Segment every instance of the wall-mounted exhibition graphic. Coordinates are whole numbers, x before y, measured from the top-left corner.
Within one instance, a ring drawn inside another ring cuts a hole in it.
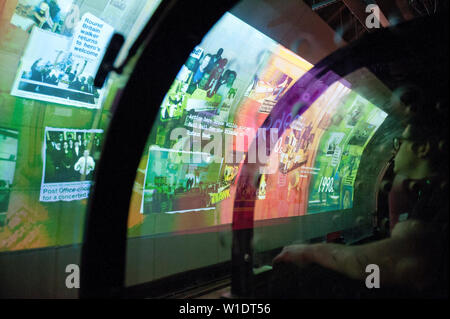
[[[12,24],[21,28],[26,31],[31,32],[31,29],[35,26],[44,30],[64,35],[71,36],[73,32],[73,28],[69,28],[69,21],[75,22],[75,20],[77,13],[72,5],[73,1],[71,0],[63,0],[53,1],[49,0],[45,1],[37,0],[19,0],[14,14],[11,19]]]
[[[228,182],[219,183],[222,163],[213,163],[212,159],[208,160],[208,157],[203,156],[204,159],[197,163],[189,162],[184,162],[175,158],[180,153],[172,149],[165,149],[152,146],[149,152],[149,158],[145,183],[143,206],[143,213],[159,213],[163,212],[172,213],[196,210],[207,210],[219,201],[218,197],[229,184]]]
[[[109,41],[114,31],[120,33],[126,37],[133,29],[136,19],[142,12],[153,11],[160,1],[110,1],[103,1],[102,4],[67,0],[20,0],[11,19],[12,24],[30,33],[27,47],[22,57],[15,81],[11,91],[11,95],[50,102],[88,108],[99,108],[105,91],[93,86],[96,73]]]
[[[260,219],[295,216],[306,214],[353,208],[353,201],[354,185],[362,153],[375,132],[385,119],[387,114],[339,82],[331,86],[319,99],[315,101],[301,117],[290,126],[279,140],[275,150],[277,156],[272,157],[278,161],[278,171],[274,174],[266,175],[260,186],[266,195],[256,202],[255,218]]]
[[[47,202],[80,200],[88,197],[94,171],[101,149],[103,134],[103,130],[81,130],[54,128],[46,127],[45,134],[44,149],[45,147],[42,181],[40,193],[40,201]]]
[[[309,70],[312,65],[279,45],[274,41],[230,14],[226,14],[194,50],[180,70],[161,106],[159,118],[150,137],[141,210],[144,214],[152,212],[164,213],[197,211],[202,210],[213,211],[217,208],[232,203],[235,184],[243,154],[245,153],[254,133],[270,112],[271,108],[296,80]],[[172,155],[180,152],[179,143],[184,143],[188,148],[181,147],[183,153],[189,155],[191,159],[181,164],[175,163]],[[196,153],[209,154],[214,158],[209,162],[204,157],[202,162],[193,163],[192,159]],[[182,128],[186,130],[184,136],[172,139],[173,130]],[[207,146],[220,140],[218,149],[210,150]],[[247,50],[241,50],[244,43]]]
[[[39,28],[33,28],[31,33],[29,42],[21,63],[11,94],[18,96],[63,104],[93,108],[98,108],[103,92],[94,86],[94,78],[105,49],[113,30],[111,26],[106,24],[94,16],[86,13],[72,37],[68,37]],[[47,43],[43,47],[42,43]]]
[[[318,174],[314,175],[309,188],[309,196],[308,209],[309,213],[351,208],[353,204],[354,185],[362,154],[365,148],[376,131],[388,115],[368,101],[351,91],[344,99],[331,120],[330,125],[320,142],[314,166],[318,169]]]
[[[238,75],[235,70],[227,68],[228,59],[223,57],[224,49],[220,47],[215,53],[205,51],[203,47],[198,46],[191,54],[187,61],[182,67],[173,84],[166,96],[162,105],[161,116],[162,121],[181,118],[185,113],[196,114],[208,114],[217,120],[226,121],[230,112],[230,108],[236,96],[237,90],[234,84]]]
[[[255,219],[263,219],[303,215],[307,213],[308,193],[308,186],[312,177],[317,175],[319,171],[315,164],[318,145],[329,126],[329,120],[339,106],[339,101],[352,91],[341,83],[335,83],[300,116],[295,120],[291,124],[279,138],[269,163],[278,168],[273,174],[266,174],[260,184],[260,188],[264,190],[265,195],[256,202],[255,209]]]
[[[18,136],[18,132],[8,129],[0,128],[0,226],[3,222],[2,221],[8,209],[10,194],[13,183],[17,157]]]

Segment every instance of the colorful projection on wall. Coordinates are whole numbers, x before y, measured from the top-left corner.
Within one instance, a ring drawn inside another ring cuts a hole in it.
[[[262,219],[295,216],[313,213],[347,209],[353,207],[354,185],[362,153],[364,149],[377,129],[388,115],[338,81],[333,85],[317,100],[310,107],[298,120],[293,122],[290,127],[279,140],[272,160],[278,161],[278,171],[274,174],[264,176],[264,191],[266,195],[262,200],[258,200],[255,206],[255,219]]]
[[[92,87],[92,80],[108,39],[114,30],[123,34],[136,33],[135,18],[142,10],[159,1],[107,1],[96,9],[94,2],[84,1],[77,7],[72,0],[19,0],[17,6],[6,21],[9,26],[0,29],[0,64],[5,73],[0,82],[0,166],[0,251],[6,251],[81,243],[84,216],[94,169],[97,165],[103,136],[108,122],[108,112],[101,109],[107,92]],[[242,163],[256,132],[285,93],[314,66],[232,15],[227,13],[196,47],[180,70],[162,103],[139,167],[130,205],[129,236],[137,236],[199,230],[214,231],[212,227],[231,223],[236,187]],[[362,152],[385,117],[384,113],[340,83],[336,83],[275,141],[275,156],[270,159],[277,169],[261,176],[256,196],[255,220],[279,218],[352,207],[354,181]],[[256,195],[248,191],[249,198]]]
[[[178,74],[162,104],[159,118],[155,124],[149,142],[149,150],[144,159],[146,164],[140,213],[146,215],[179,213],[175,223],[166,230],[173,231],[188,229],[190,224],[185,222],[195,214],[215,215],[205,227],[231,222],[237,179],[244,156],[250,157],[249,147],[258,129],[281,97],[312,65],[228,13],[209,33],[190,55]],[[351,208],[356,175],[363,150],[387,115],[353,91],[345,84],[337,82],[323,94],[276,140],[275,149],[268,165],[277,167],[276,171],[261,176],[256,196],[249,193],[248,198],[256,197],[255,220],[269,219]],[[137,226],[146,224],[146,218],[137,218],[135,210],[131,209],[130,214]]]
[[[84,220],[93,173],[98,164],[103,136],[103,130],[107,129],[112,104],[126,81],[127,71],[121,76],[111,76],[104,89],[100,90],[91,85],[111,33],[118,32],[125,36],[126,41],[121,60],[162,0],[118,0],[96,1],[60,0],[8,0],[5,5],[1,1],[0,20],[0,68],[2,72],[0,79],[0,251],[9,251],[75,244],[82,242]]]
[[[308,206],[308,213],[351,208],[353,204],[354,183],[363,151],[373,135],[388,115],[357,94],[351,92],[342,101],[331,121],[330,125],[319,143],[314,167],[318,170],[313,177],[310,184]]]
[[[109,40],[115,28],[89,12],[87,12],[80,16],[79,7],[70,3],[73,1],[64,1],[59,4],[55,1],[41,1],[35,6],[26,5],[28,1],[20,1],[11,22],[31,33],[27,48],[23,56],[11,94],[17,96],[64,104],[98,109],[103,91],[93,87],[95,75]]]
[[[218,207],[232,206],[236,180],[242,155],[246,152],[254,131],[261,125],[275,104],[294,82],[313,66],[277,44],[272,40],[230,14],[226,14],[216,26],[194,50],[182,67],[165,98],[161,106],[160,116],[154,128],[150,141],[141,209],[142,214],[161,213],[187,213],[197,211],[215,211]],[[177,164],[171,154],[183,153],[188,156],[187,161]],[[227,209],[223,209],[224,215],[220,218],[231,219],[231,212]],[[202,161],[193,164],[195,155],[202,157]],[[242,50],[242,43],[246,43],[246,50]],[[179,135],[173,133],[177,130],[181,130]],[[207,148],[211,145],[217,146],[213,149]]]

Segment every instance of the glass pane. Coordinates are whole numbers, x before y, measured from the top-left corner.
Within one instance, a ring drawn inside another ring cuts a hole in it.
[[[252,1],[244,3],[225,14],[194,49],[180,70],[160,106],[160,112],[154,124],[138,169],[129,210],[126,284],[130,286],[229,261],[231,256],[231,231],[238,179],[244,159],[249,160],[252,142],[275,106],[286,93],[322,57],[323,51],[309,47],[293,46],[295,37],[285,37],[293,32],[278,33],[266,26],[271,23],[269,18],[258,20],[244,9],[252,7]],[[365,68],[336,82],[323,92],[308,109],[293,121],[281,136],[272,137],[271,145],[275,151],[266,161],[269,173],[259,175],[254,214],[254,232],[255,268],[270,265],[272,250],[294,242],[326,240],[328,234],[346,232],[347,240],[355,240],[370,233],[374,199],[368,196],[368,191],[356,192],[359,171],[364,170],[369,179],[368,168],[381,169],[363,163],[364,153],[376,132],[385,121],[389,110],[380,108],[392,102],[392,93]],[[315,29],[310,26],[293,27],[300,29],[303,38],[318,36],[312,30],[320,29],[320,22]],[[295,118],[294,113],[291,118],[279,118],[267,127],[279,127]],[[323,34],[317,39],[330,46],[329,54],[339,46],[325,42]],[[281,15],[290,23],[290,16],[284,11]],[[380,154],[380,163],[386,160]]]
[[[236,16],[237,9],[224,15],[196,47],[182,66],[163,101],[140,163],[130,205],[127,259],[127,285],[133,285],[190,270],[229,261],[231,250],[231,225],[238,177],[245,154],[249,155],[249,148],[258,130],[281,97],[314,65]],[[262,175],[255,214],[256,221],[277,219],[278,224],[283,217],[304,215],[308,212],[330,211],[352,206],[354,180],[362,150],[386,115],[369,102],[358,96],[340,82],[328,92],[283,135],[276,147],[280,154],[280,169],[274,174]],[[345,157],[339,170],[344,172],[339,187],[331,193],[332,182],[340,157]],[[336,120],[338,112],[344,118],[339,127],[328,129],[332,116]],[[356,142],[356,137],[349,143],[355,127],[367,134]],[[320,195],[316,189],[328,186],[328,192]],[[330,138],[339,136],[339,141],[325,145]],[[316,158],[317,150],[326,148],[325,152]],[[309,192],[310,179],[315,188]],[[166,252],[176,250],[175,256]],[[347,112],[355,112],[351,119]],[[346,200],[338,199],[342,193]]]
[[[287,122],[288,127],[281,136],[277,137],[266,165],[268,174],[261,174],[254,213],[254,235],[255,267],[271,265],[274,249],[293,243],[304,243],[329,240],[328,235],[343,236],[346,242],[355,241],[372,233],[372,218],[371,213],[375,211],[376,182],[381,166],[389,160],[390,152],[371,141],[375,134],[384,123],[394,103],[393,94],[374,76],[367,69],[361,69],[339,80],[327,88],[304,112]],[[311,87],[321,80],[313,80],[307,85]],[[362,93],[370,91],[370,95],[366,98]]]

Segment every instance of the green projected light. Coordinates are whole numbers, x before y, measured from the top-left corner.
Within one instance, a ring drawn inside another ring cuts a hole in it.
[[[195,49],[181,68],[163,102],[148,142],[148,152],[144,155],[139,172],[145,174],[136,180],[143,192],[134,194],[130,211],[131,233],[143,235],[165,232],[174,232],[231,223],[237,180],[243,157],[249,155],[249,147],[256,131],[262,124],[277,102],[301,76],[311,69],[312,65],[230,14],[226,14]],[[367,144],[388,115],[338,81],[328,90],[278,139],[270,162],[279,168],[270,174],[262,174],[255,204],[255,220],[271,219],[344,209],[353,207],[354,184],[361,156]],[[162,218],[172,223],[161,223],[157,216]]]
[[[93,175],[99,159],[103,140],[103,133],[108,127],[111,106],[116,100],[116,95],[126,84],[129,68],[121,76],[112,74],[103,89],[93,87],[93,81],[112,32],[119,32],[127,39],[121,54],[121,60],[162,0],[92,1],[58,0],[14,0],[0,5],[0,67],[2,74],[0,81],[0,251],[10,251],[79,244],[82,240],[84,219]]]
[[[314,166],[317,170],[317,174],[313,175],[309,190],[308,213],[320,212],[351,208],[353,207],[354,184],[362,153],[376,131],[386,118],[387,114],[357,94],[352,91],[340,104],[331,120],[331,124],[321,138],[318,149]]]

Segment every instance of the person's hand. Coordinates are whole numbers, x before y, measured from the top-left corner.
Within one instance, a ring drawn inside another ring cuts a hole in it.
[[[284,247],[281,253],[276,256],[273,261],[274,265],[281,263],[292,263],[298,266],[304,266],[309,264],[313,262],[312,257],[311,245],[298,244]]]

